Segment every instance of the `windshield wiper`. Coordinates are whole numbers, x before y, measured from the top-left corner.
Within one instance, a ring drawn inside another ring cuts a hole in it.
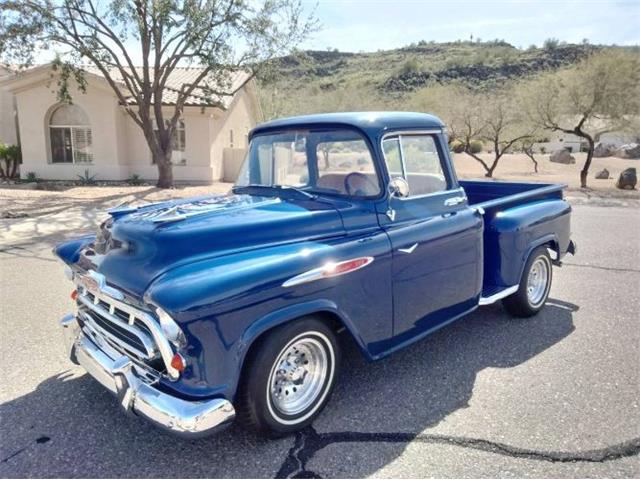
[[[252,184],[241,186],[235,186],[231,189],[235,193],[249,193],[252,191],[256,192],[263,191],[267,190],[271,192],[280,193],[280,192],[287,193],[285,192],[294,193],[300,195],[307,199],[315,199],[316,196],[297,187],[281,185],[272,185]]]

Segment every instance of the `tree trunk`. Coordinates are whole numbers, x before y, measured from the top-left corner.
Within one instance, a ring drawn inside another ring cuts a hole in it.
[[[167,153],[160,151],[153,150],[153,159],[158,169],[158,175],[157,188],[173,188],[173,173],[171,161],[171,152]]]
[[[490,167],[488,169],[485,165],[486,174],[485,172],[485,177],[489,178],[493,178],[493,173],[495,169],[496,169],[501,158],[504,152],[505,151],[499,152],[496,148],[494,151],[494,160]]]
[[[524,149],[523,151],[530,159],[533,162],[534,166],[534,173],[538,173],[538,161],[536,160],[532,149]]]
[[[589,136],[585,136],[589,146],[586,159],[583,167],[580,173],[580,180],[581,188],[587,188],[587,181],[589,170],[593,156],[595,147],[595,143],[593,139]]]
[[[12,163],[12,167],[10,173],[9,171],[10,178],[15,178],[16,176],[19,163],[19,161],[15,159],[14,159]]]
[[[465,143],[465,147],[463,152],[477,161],[482,165],[486,172],[485,176],[490,177],[491,177],[493,170],[496,166],[494,164],[491,169],[480,157],[473,153],[471,151],[469,143]]]

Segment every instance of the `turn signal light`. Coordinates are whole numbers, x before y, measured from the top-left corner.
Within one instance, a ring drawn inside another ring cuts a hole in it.
[[[184,371],[186,367],[186,362],[184,358],[178,353],[176,353],[172,358],[171,362],[171,366],[180,373]]]
[[[74,301],[76,301],[78,295],[78,291],[74,289],[71,293],[71,299]]]

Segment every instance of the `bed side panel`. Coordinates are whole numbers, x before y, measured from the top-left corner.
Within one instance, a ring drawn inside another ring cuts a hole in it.
[[[527,258],[533,249],[543,244],[551,244],[560,257],[566,253],[569,244],[571,207],[565,200],[554,199],[537,201],[501,210],[490,210],[485,213],[484,249],[485,259],[484,286],[506,287],[518,284]]]

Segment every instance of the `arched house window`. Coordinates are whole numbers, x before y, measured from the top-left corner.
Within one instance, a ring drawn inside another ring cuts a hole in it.
[[[51,114],[49,120],[49,129],[51,160],[52,163],[74,163],[85,164],[93,162],[92,143],[92,134],[89,119],[85,112],[79,106],[71,104],[66,104],[58,107]]]

